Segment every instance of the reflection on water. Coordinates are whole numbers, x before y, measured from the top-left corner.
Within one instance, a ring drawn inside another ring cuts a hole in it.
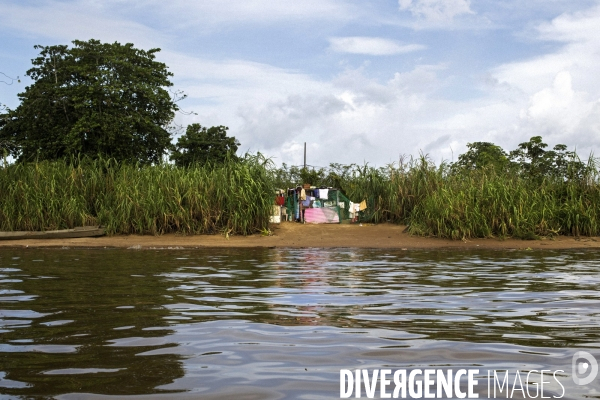
[[[284,398],[339,398],[339,369],[372,368],[468,368],[521,370],[564,369],[567,398],[600,397],[599,380],[585,387],[576,387],[570,379],[572,354],[580,348],[600,357],[600,270],[595,252],[443,252],[297,249],[139,251],[127,250],[52,250],[4,249],[0,251],[0,393],[9,398],[37,395],[64,398],[95,398],[101,395],[180,398]]]

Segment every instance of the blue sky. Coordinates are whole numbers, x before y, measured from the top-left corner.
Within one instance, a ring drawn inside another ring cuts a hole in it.
[[[260,151],[280,163],[301,164],[303,143],[307,141],[309,165],[325,166],[332,162],[384,164],[398,160],[401,155],[429,154],[434,161],[456,159],[470,141],[492,141],[509,150],[538,134],[550,144],[564,143],[584,156],[600,148],[600,9],[600,0],[387,0],[369,1],[335,0],[208,0],[204,1],[62,0],[28,1],[0,0],[0,72],[22,79],[9,85],[0,82],[0,102],[15,108],[18,104],[17,94],[31,83],[24,74],[36,54],[33,45],[69,44],[74,39],[130,42],[141,48],[161,48],[158,58],[171,68],[175,89],[183,90],[189,97],[180,106],[198,115],[177,115],[178,124],[226,125],[242,144],[241,150]]]

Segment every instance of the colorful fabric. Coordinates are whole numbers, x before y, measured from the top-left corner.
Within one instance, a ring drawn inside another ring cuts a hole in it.
[[[366,209],[367,209],[367,205],[366,200],[364,200],[360,203],[359,208],[359,210],[362,211]]]
[[[310,208],[305,210],[304,218],[306,223],[322,224],[323,223],[340,223],[338,214],[335,209],[329,208]]]

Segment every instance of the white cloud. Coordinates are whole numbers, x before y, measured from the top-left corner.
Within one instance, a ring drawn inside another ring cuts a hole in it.
[[[561,71],[556,76],[552,87],[543,89],[531,96],[530,105],[527,110],[522,116],[532,119],[548,119],[561,114],[573,101],[575,93],[572,88],[572,79],[571,74],[567,71]]]
[[[364,160],[375,162],[397,160],[399,153],[408,153],[427,144],[422,135],[415,135],[410,127],[421,119],[430,118],[437,112],[422,113],[427,97],[438,86],[437,75],[445,66],[420,65],[413,70],[391,76],[389,81],[381,83],[367,76],[363,69],[345,71],[330,81],[319,80],[299,72],[242,60],[209,60],[177,53],[164,52],[159,56],[165,59],[174,73],[177,86],[184,86],[189,96],[184,108],[198,112],[198,116],[178,117],[181,123],[199,122],[204,125],[224,124],[230,126],[230,131],[242,144],[241,150],[260,151],[274,157],[278,163],[299,164],[302,159],[303,141],[308,143],[309,164],[326,166],[329,162],[360,162]]]
[[[156,42],[164,42],[168,36],[137,22],[114,15],[107,14],[104,4],[96,2],[89,2],[69,3],[50,1],[38,6],[30,6],[12,3],[4,4],[0,16],[1,26],[5,29],[9,28],[17,32],[32,36],[60,40],[65,44],[75,39],[86,40],[93,38],[102,40],[107,42],[118,41],[122,43],[132,42],[140,47],[147,48],[156,47]]]
[[[433,66],[419,66],[412,71],[397,75],[383,84],[366,76],[362,69],[345,71],[330,83],[324,82],[302,91],[302,95],[293,95],[266,102],[247,102],[240,110],[241,124],[235,129],[255,146],[270,149],[268,153],[276,157],[276,161],[297,164],[301,162],[302,157],[301,144],[306,141],[308,145],[308,164],[325,166],[330,162],[341,162],[345,163],[369,161],[379,163],[397,161],[400,154],[415,154],[430,143],[429,126],[421,126],[421,122],[444,117],[450,108],[429,97],[427,80],[433,87],[437,81],[436,72],[444,68]],[[419,79],[426,84],[418,88],[411,85],[411,78]]]
[[[162,0],[145,0],[145,7],[155,10],[157,14],[167,17],[171,20],[177,21],[177,29],[191,26],[201,29],[205,27],[211,29],[218,24],[260,24],[283,21],[314,20],[345,20],[354,19],[357,14],[355,7],[343,0],[242,0],[205,0],[201,1],[173,0],[166,2]]]
[[[506,116],[513,124],[513,132],[523,137],[542,135],[550,141],[563,143],[574,146],[582,150],[584,155],[595,147],[600,147],[600,134],[598,112],[600,105],[600,82],[597,78],[597,67],[600,63],[600,42],[595,27],[600,26],[600,7],[595,7],[584,12],[564,14],[547,23],[541,24],[538,28],[539,35],[538,40],[550,40],[562,42],[563,46],[551,53],[520,62],[515,62],[502,65],[491,71],[500,89],[512,93],[511,97],[518,112]]]
[[[600,80],[596,79],[600,56],[600,39],[595,27],[600,25],[600,6],[582,12],[565,14],[536,28],[537,36],[528,39],[539,42],[554,41],[547,54],[503,64],[488,70],[488,84],[480,84],[478,97],[459,101],[442,96],[454,75],[466,79],[450,62],[446,63],[427,53],[427,61],[436,65],[384,64],[385,57],[372,62],[385,67],[373,72],[368,65],[357,69],[350,68],[340,73],[326,71],[320,79],[303,71],[276,67],[268,64],[194,53],[185,49],[177,51],[176,31],[196,32],[204,24],[261,24],[261,35],[275,22],[303,24],[306,19],[356,19],[360,16],[341,0],[310,0],[306,2],[255,0],[244,2],[229,0],[193,2],[174,0],[167,3],[149,0],[142,5],[121,0],[63,2],[47,0],[35,7],[4,1],[0,21],[4,33],[10,29],[22,36],[59,39],[65,42],[73,38],[128,41],[145,48],[160,46],[164,49],[158,56],[174,73],[175,87],[183,89],[190,96],[182,105],[184,109],[198,112],[198,116],[177,116],[179,123],[199,122],[203,125],[225,124],[242,143],[242,150],[262,151],[290,164],[302,162],[302,142],[308,142],[308,164],[326,165],[330,162],[371,162],[379,164],[396,160],[400,154],[417,154],[421,150],[429,152],[435,160],[456,158],[469,141],[492,141],[509,150],[532,136],[541,134],[549,144],[562,143],[574,145],[585,154],[588,149],[600,146]],[[474,13],[466,0],[400,0],[399,6],[417,16],[415,23],[430,26],[465,22],[460,16]],[[330,49],[336,52],[375,55],[398,54],[425,48],[416,44],[404,44],[379,37],[339,36],[330,38]],[[315,43],[341,31],[324,29],[320,32],[311,31]],[[475,83],[466,90],[473,91]]]
[[[594,34],[598,28],[598,22],[600,11],[600,7],[598,6],[587,10],[567,14],[563,14],[555,18],[550,23],[542,23],[537,29],[540,39],[556,41],[561,41],[567,43],[581,42],[586,43],[593,42],[600,43],[600,35]]]
[[[187,35],[196,35],[200,32],[211,33],[220,26],[229,30],[232,25],[248,24],[261,25],[278,22],[312,20],[339,20],[344,21],[352,19],[357,13],[353,6],[341,0],[306,0],[302,1],[286,0],[207,0],[191,2],[187,0],[173,0],[166,2],[159,0],[146,0],[142,2],[131,2],[120,0],[107,0],[103,1],[89,0],[66,1],[48,0],[35,5],[29,5],[25,2],[5,2],[0,13],[0,27],[33,36],[57,39],[69,42],[75,38],[83,40],[93,38],[105,41],[132,42],[142,48],[156,47],[158,43],[165,44],[177,39],[178,32],[185,31]]]
[[[318,139],[320,146],[312,151],[330,161],[331,157],[344,158],[344,154],[361,154],[367,160],[378,160],[379,163],[394,159],[394,154],[403,153],[416,155],[421,150],[428,152],[435,160],[457,158],[468,142],[487,141],[497,143],[509,151],[533,136],[541,135],[549,145],[564,143],[584,157],[595,148],[600,147],[600,82],[597,78],[597,67],[600,63],[600,41],[594,27],[600,25],[600,6],[583,12],[562,15],[538,27],[539,36],[532,39],[540,41],[552,40],[562,42],[562,46],[546,54],[522,61],[503,64],[490,70],[492,84],[480,87],[482,94],[477,98],[463,101],[445,100],[438,95],[439,91],[446,83],[441,77],[445,66],[419,66],[408,72],[397,73],[388,82],[379,83],[371,79],[361,70],[349,71],[333,80],[339,98],[347,104],[344,108],[324,118],[316,129],[322,132]],[[329,153],[332,147],[337,148],[333,155]],[[350,156],[354,162],[357,156]]]
[[[168,61],[169,67],[175,73],[175,87],[184,87],[189,97],[182,106],[187,110],[194,110],[198,116],[178,116],[178,122],[182,124],[198,122],[204,125],[226,125],[230,127],[230,131],[242,144],[242,151],[267,151],[268,155],[280,156],[282,148],[289,148],[295,139],[305,134],[308,129],[319,125],[322,116],[334,113],[345,105],[332,94],[333,88],[330,83],[317,80],[304,74],[259,63],[240,60],[211,60],[170,52],[164,52],[159,56]]]
[[[442,22],[451,20],[456,16],[463,14],[473,14],[473,12],[470,8],[470,0],[398,0],[399,6],[401,10],[408,10],[415,16],[433,22]]]
[[[426,48],[426,46],[415,44],[408,44],[404,45],[400,44],[395,41],[387,39],[374,37],[335,37],[329,39],[331,50],[337,52],[357,54],[373,55],[377,56],[382,55],[390,55],[407,53],[422,50]]]
[[[492,71],[498,82],[507,84],[526,93],[536,92],[541,88],[551,86],[557,74],[562,71],[570,71],[575,90],[581,89],[593,93],[600,93],[600,81],[596,78],[598,61],[600,60],[600,38],[595,27],[600,26],[600,7],[595,7],[586,11],[573,14],[564,14],[547,23],[542,24],[537,28],[539,41],[559,41],[565,44],[554,52],[527,60],[509,63],[500,66]]]
[[[482,107],[473,101],[464,104],[464,111],[448,119],[434,122],[439,127],[445,127],[455,132],[454,137],[458,145],[464,146],[464,142],[485,140],[495,142],[508,149],[514,149],[518,143],[528,140],[532,136],[541,135],[548,144],[564,143],[584,157],[600,145],[600,83],[597,77],[597,67],[600,63],[600,43],[595,27],[600,25],[600,6],[582,12],[562,15],[537,27],[540,34],[537,40],[553,40],[562,42],[563,46],[550,53],[519,62],[507,63],[491,70],[495,85],[487,88],[487,95],[477,102],[488,104]]]
[[[590,92],[582,91],[575,91],[572,86],[572,77],[570,71],[561,71],[556,76],[551,86],[542,89],[530,96],[527,106],[520,111],[520,126],[522,130],[549,136],[570,144],[579,144],[578,135],[589,133],[592,127],[588,126],[586,121],[591,121],[591,117],[597,110],[600,103],[600,93],[595,93],[592,97]],[[600,132],[596,131],[596,137]],[[599,144],[597,138],[595,144]]]

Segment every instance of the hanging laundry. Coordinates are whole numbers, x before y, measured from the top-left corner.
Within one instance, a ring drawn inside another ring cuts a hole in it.
[[[328,198],[328,193],[329,189],[319,189],[319,198],[327,200]]]
[[[359,210],[362,211],[366,209],[367,209],[367,205],[366,200],[364,200],[360,203],[359,208]]]

